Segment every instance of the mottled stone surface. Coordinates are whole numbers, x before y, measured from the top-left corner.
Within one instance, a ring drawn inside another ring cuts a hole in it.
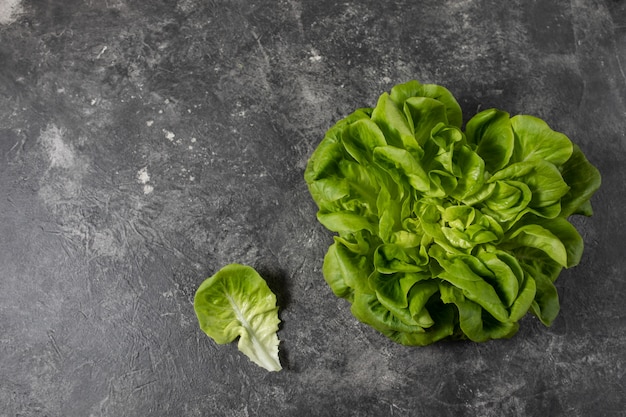
[[[624,205],[626,201],[626,2],[613,0],[518,0],[378,1],[230,0],[0,0],[0,417],[35,416],[128,417],[161,416],[625,416],[626,402],[626,309]],[[321,264],[332,235],[319,225],[302,176],[307,159],[331,124],[358,107],[371,106],[382,91],[413,78],[446,86],[458,97],[467,118],[489,106],[539,116],[577,143],[603,174],[603,186],[593,199],[595,216],[575,221],[587,244],[581,265],[562,274],[558,281],[562,310],[551,329],[528,316],[514,339],[484,343],[442,343],[423,348],[407,348],[393,343],[354,319],[345,300],[336,299],[321,277]],[[279,295],[282,372],[267,373],[239,353],[235,345],[216,345],[198,329],[192,306],[193,293],[202,280],[230,261],[255,266]]]

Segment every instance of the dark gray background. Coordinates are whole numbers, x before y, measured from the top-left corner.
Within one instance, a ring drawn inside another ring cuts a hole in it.
[[[0,0],[0,416],[110,416],[626,416],[626,333],[624,228],[626,193],[626,2],[611,0],[313,1],[295,0]],[[603,175],[603,186],[593,199],[595,217],[574,220],[587,245],[580,266],[563,272],[557,283],[563,309],[550,329],[528,315],[514,339],[484,343],[440,343],[423,349],[398,346],[351,317],[348,302],[335,298],[321,276],[321,264],[332,235],[316,222],[315,209],[302,177],[307,159],[332,124],[358,107],[373,106],[379,94],[411,78],[447,86],[459,100],[466,118],[487,107],[539,116],[578,144]],[[198,329],[192,306],[194,291],[203,280],[231,261],[255,266],[279,297],[282,372],[267,373],[238,352],[236,344],[217,345]]]

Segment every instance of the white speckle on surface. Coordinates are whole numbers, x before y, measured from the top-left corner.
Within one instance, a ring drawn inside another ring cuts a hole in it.
[[[150,178],[149,174],[147,170],[147,167],[144,167],[137,172],[137,181],[141,184],[145,184],[149,182]]]
[[[93,106],[97,103],[97,101],[95,98],[91,100],[90,104]]]
[[[98,59],[105,53],[108,48],[106,45],[105,45],[99,53],[96,58],[97,59]]]
[[[194,143],[198,140],[194,137],[192,137],[191,140],[192,143]]]
[[[163,132],[168,140],[173,141],[175,137],[175,134],[172,132],[165,129],[163,129]]]
[[[318,54],[320,53],[314,49],[310,51],[311,55],[309,58],[310,62],[319,62],[322,60],[322,56]]]
[[[73,150],[70,144],[67,144],[64,137],[66,133],[65,129],[60,128],[53,124],[49,124],[41,133],[40,140],[50,159],[50,168],[58,167],[59,168],[69,169],[74,167],[76,158]]]
[[[195,177],[194,176],[190,176],[189,179],[189,181],[195,181]]]
[[[149,120],[147,121],[146,122],[146,126],[151,127],[153,125],[154,121],[153,120]]]
[[[136,177],[139,184],[143,184],[143,190],[144,194],[148,194],[153,193],[154,189],[153,185],[147,183],[150,181],[150,176],[146,166],[138,171]]]
[[[0,0],[0,25],[5,24],[9,24],[15,21],[20,13],[22,12],[22,5],[20,0]]]

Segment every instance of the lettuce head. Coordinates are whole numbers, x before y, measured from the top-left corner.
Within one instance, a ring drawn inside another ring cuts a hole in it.
[[[411,81],[397,86],[380,96],[374,108],[360,108],[331,127],[308,161],[304,176],[318,209],[317,220],[336,235],[324,258],[323,275],[334,294],[349,301],[354,317],[404,345],[427,345],[442,339],[467,339],[477,342],[510,337],[518,331],[518,321],[529,312],[549,327],[559,312],[558,294],[554,284],[562,269],[578,265],[583,251],[583,239],[568,219],[571,215],[592,215],[590,199],[601,183],[600,174],[568,137],[551,129],[543,120],[525,114],[512,117],[502,110],[490,109],[478,113],[464,125],[460,105],[450,92],[442,86]]]

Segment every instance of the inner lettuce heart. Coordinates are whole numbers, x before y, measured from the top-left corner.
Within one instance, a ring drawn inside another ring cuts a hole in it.
[[[335,295],[350,301],[353,316],[403,345],[427,345],[443,339],[467,339],[477,342],[510,337],[518,331],[520,319],[530,312],[548,327],[559,313],[558,294],[554,284],[562,269],[578,265],[583,251],[583,239],[568,219],[572,215],[592,216],[590,199],[601,184],[599,172],[568,137],[551,129],[543,120],[527,115],[513,116],[493,108],[478,113],[464,125],[458,100],[443,86],[409,81],[382,94],[374,108],[360,108],[331,127],[308,161],[304,176],[310,192],[319,209],[317,219],[334,234],[334,241],[324,257],[323,276]]]

